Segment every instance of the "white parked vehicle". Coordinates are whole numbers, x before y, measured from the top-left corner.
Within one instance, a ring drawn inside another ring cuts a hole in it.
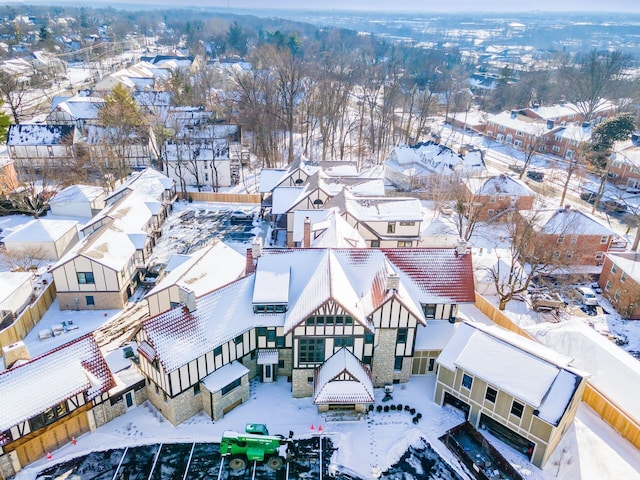
[[[576,287],[576,292],[582,304],[587,305],[598,305],[598,301],[595,292],[591,288],[587,287]]]

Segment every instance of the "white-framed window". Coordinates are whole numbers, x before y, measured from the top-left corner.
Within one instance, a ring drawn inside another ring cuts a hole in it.
[[[538,146],[538,151],[540,152],[544,152],[546,151],[546,147],[545,145],[542,145]]]
[[[611,287],[612,284],[610,280],[607,280],[606,284],[605,285],[605,291],[610,291]]]
[[[559,244],[563,244],[564,242],[564,238],[565,238],[563,234],[561,235],[559,235],[557,239],[557,243]]]
[[[498,128],[499,131],[506,131],[506,126],[502,125],[499,125]]]
[[[573,158],[573,154],[574,154],[573,150],[567,150],[566,154],[566,158],[570,159]]]
[[[620,278],[620,282],[623,283],[626,281],[627,276],[625,272],[622,272]]]
[[[606,244],[608,242],[609,238],[609,236],[607,235],[603,235],[600,240],[600,244]]]
[[[498,197],[500,201],[506,200],[505,199],[505,195],[499,195],[499,197]]]
[[[498,142],[502,142],[504,139],[504,135],[502,134],[498,134],[496,138],[496,139]]]
[[[493,135],[493,131],[487,131],[487,136],[492,137]]]
[[[489,209],[488,212],[488,216],[491,217],[495,214],[495,210],[493,209]]]
[[[621,295],[621,291],[618,289],[617,288],[614,294],[614,301],[617,302],[620,300]]]
[[[490,198],[490,202],[493,203],[495,203],[497,201],[497,197],[495,196],[491,196]]]
[[[473,378],[469,375],[465,373],[466,374],[463,374],[462,382],[462,386],[467,389],[470,390],[471,390],[472,385],[473,381]]]
[[[570,251],[566,253],[566,258],[567,260],[571,260],[573,257],[574,253],[571,251]]]
[[[611,273],[614,274],[617,272],[618,268],[616,264],[613,264],[611,268]]]
[[[514,141],[514,145],[517,147],[521,147],[522,145],[522,141],[517,139]]]
[[[516,136],[523,136],[525,135],[524,132],[520,131],[516,131]]]
[[[553,145],[552,150],[555,152],[560,152],[560,147],[556,145]]]
[[[601,261],[603,258],[603,254],[604,256],[603,252],[597,252],[595,256],[596,260]]]
[[[577,244],[578,238],[578,236],[576,235],[571,235],[570,242],[572,244]]]

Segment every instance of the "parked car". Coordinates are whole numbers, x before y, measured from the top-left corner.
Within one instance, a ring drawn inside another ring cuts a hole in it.
[[[521,173],[524,171],[524,167],[516,163],[515,163],[508,166],[509,169],[517,173]]]
[[[232,219],[237,220],[248,220],[253,219],[253,213],[242,210],[234,210],[230,215]]]
[[[579,299],[583,305],[598,305],[598,301],[595,292],[591,288],[587,287],[576,287],[575,291]]]
[[[585,191],[580,194],[580,198],[585,201],[592,204],[594,203],[597,195],[595,192],[589,191]]]
[[[627,205],[618,201],[609,199],[610,200],[604,200],[599,203],[599,207],[605,210],[612,212],[619,213],[623,213],[627,211]]]
[[[528,170],[526,173],[527,177],[535,181],[541,182],[544,178],[544,172],[536,171],[532,170]]]

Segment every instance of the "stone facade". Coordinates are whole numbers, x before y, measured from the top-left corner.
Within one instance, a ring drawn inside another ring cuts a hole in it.
[[[190,388],[173,398],[166,396],[160,388],[156,389],[155,384],[149,384],[147,388],[148,399],[161,414],[171,422],[174,426],[183,422],[198,413],[203,409],[202,396],[200,393],[195,393],[193,387]]]
[[[235,406],[246,402],[250,399],[249,380],[248,374],[242,377],[240,386],[223,396],[222,391],[210,392],[203,387],[201,392],[202,402],[205,411],[211,416],[212,420],[216,421],[222,418],[227,411],[231,410]]]
[[[126,413],[127,409],[124,397],[123,395],[117,402],[112,405],[110,400],[101,403],[92,409],[96,428],[97,427],[101,426]],[[134,392],[135,400],[135,406],[143,404],[148,399],[147,390],[146,386]]]
[[[397,330],[380,328],[376,333],[376,344],[372,361],[372,380],[375,387],[383,387],[384,385],[393,383],[394,378],[399,377],[398,372],[394,372],[394,365],[396,354],[396,346]],[[410,362],[406,361],[402,364],[409,364]]]
[[[309,397],[313,395],[314,387],[313,381],[314,375],[314,369],[295,369],[292,373],[292,396],[295,398]],[[311,383],[309,380],[311,378]]]
[[[78,308],[82,310],[90,310],[123,309],[127,302],[126,292],[98,292],[88,291],[86,292],[73,292],[69,293],[61,292],[57,293],[59,304],[61,310],[74,310]],[[87,305],[85,296],[93,296],[94,305]],[[76,305],[76,299],[78,299],[78,305]]]
[[[291,379],[293,367],[293,350],[289,348],[285,349],[278,349],[279,362],[283,362],[283,367],[278,366],[276,372],[277,376],[285,376],[290,379]]]

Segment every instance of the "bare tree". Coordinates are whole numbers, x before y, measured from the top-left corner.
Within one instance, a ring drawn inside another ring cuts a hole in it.
[[[14,250],[4,250],[0,256],[0,264],[7,269],[15,272],[17,271],[22,272],[32,270],[36,270],[48,261],[46,250],[43,246],[23,246]]]
[[[514,212],[505,224],[510,238],[509,247],[506,251],[505,255],[501,255],[499,249],[497,261],[494,265],[483,268],[493,280],[499,300],[499,309],[504,310],[508,302],[512,300],[514,296],[527,291],[533,279],[539,275],[552,272],[557,269],[562,258],[545,243],[538,235],[539,222],[543,212],[539,210],[526,217]]]
[[[573,62],[568,63],[560,70],[561,76],[569,87],[565,90],[570,93],[570,98],[577,106],[585,121],[590,121],[604,99],[614,96],[628,68],[633,67],[633,57],[618,50],[610,51],[594,49],[586,53],[578,55]]]

